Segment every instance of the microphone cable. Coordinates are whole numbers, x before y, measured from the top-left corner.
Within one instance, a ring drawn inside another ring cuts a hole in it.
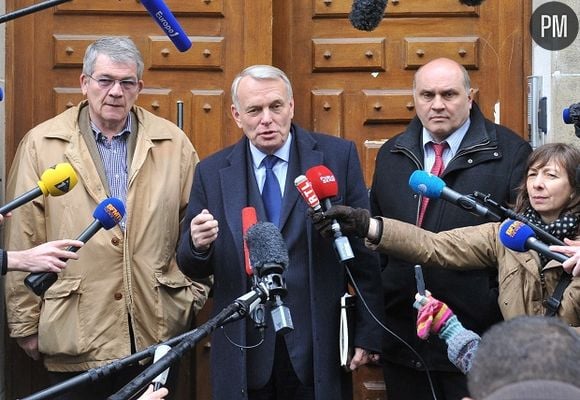
[[[428,380],[433,399],[433,400],[437,400],[434,386],[430,372],[428,367],[425,361],[419,353],[408,343],[402,338],[380,321],[372,311],[368,305],[357,284],[356,283],[354,278],[347,263],[344,264],[348,276],[351,283],[357,295],[361,301],[364,307],[377,324],[385,331],[391,335],[409,349],[419,360],[425,366],[425,370]]]

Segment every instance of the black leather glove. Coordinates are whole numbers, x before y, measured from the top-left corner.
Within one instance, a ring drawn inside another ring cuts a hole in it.
[[[329,210],[324,213],[326,218],[329,220],[336,219],[339,223],[341,230],[344,235],[355,235],[361,238],[366,238],[369,229],[370,219],[370,213],[367,209],[361,208],[356,208],[340,205],[333,205]]]
[[[308,212],[309,217],[312,219],[314,227],[323,237],[328,238],[332,238],[334,235],[331,227],[332,223],[332,219],[326,218],[324,213],[320,211],[316,213],[313,209],[309,209]]]

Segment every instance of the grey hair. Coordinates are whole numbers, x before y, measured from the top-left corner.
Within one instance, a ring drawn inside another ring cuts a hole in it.
[[[281,79],[286,86],[288,96],[288,100],[293,99],[293,90],[289,79],[285,73],[280,69],[270,65],[253,65],[245,69],[236,76],[232,82],[231,91],[232,102],[237,109],[239,109],[239,105],[238,90],[240,82],[244,77],[249,76],[257,80],[272,80]]]
[[[467,70],[462,64],[456,63],[456,64],[460,69],[462,73],[463,77],[463,81],[464,87],[468,95],[471,89],[471,83],[468,71]],[[417,75],[426,64],[422,66],[415,72],[415,74],[413,80],[413,94],[415,94],[416,86],[416,79]]]
[[[107,55],[114,63],[125,64],[134,63],[137,68],[137,78],[141,80],[144,69],[144,63],[140,52],[133,41],[130,38],[117,36],[103,37],[98,39],[87,47],[83,61],[83,74],[92,76],[98,55]]]

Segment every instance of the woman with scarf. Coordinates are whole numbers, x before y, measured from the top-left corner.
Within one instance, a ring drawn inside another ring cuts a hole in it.
[[[343,233],[366,237],[368,247],[389,255],[428,267],[461,269],[498,268],[499,290],[498,302],[505,320],[521,315],[545,315],[549,313],[545,303],[553,294],[563,272],[561,262],[547,259],[536,251],[516,252],[505,248],[499,240],[500,223],[489,223],[434,233],[404,222],[380,217],[371,218],[367,210],[358,209],[342,206],[333,206],[326,212],[311,215],[316,227],[325,236],[332,235],[329,222],[335,219],[340,223]],[[575,188],[575,171],[580,162],[580,149],[568,144],[552,143],[537,148],[528,159],[526,180],[520,187],[514,210],[525,216],[530,222],[559,239],[579,239],[580,197]],[[580,278],[573,277],[564,290],[556,315],[570,325],[580,327]],[[446,293],[432,293],[444,301]]]
[[[550,309],[546,307],[547,301],[554,293],[564,271],[560,262],[548,259],[535,251],[515,252],[504,247],[499,239],[500,223],[489,223],[434,233],[404,222],[380,217],[371,218],[368,210],[337,205],[330,208],[326,213],[312,213],[314,224],[323,236],[332,237],[330,224],[333,219],[339,221],[343,233],[365,237],[367,246],[383,253],[428,267],[436,267],[460,269],[474,268],[498,268],[499,284],[499,305],[505,320],[522,315],[551,315]],[[528,159],[525,182],[520,186],[514,210],[525,217],[531,223],[569,245],[580,245],[580,241],[570,241],[579,238],[580,206],[580,197],[575,184],[575,172],[580,163],[580,150],[572,145],[555,143],[542,146],[535,150]],[[425,340],[432,334],[436,334],[447,343],[449,359],[466,374],[479,345],[480,337],[472,331],[465,328],[444,302],[434,298],[428,290],[426,295],[417,294],[413,306],[418,310],[417,335]],[[555,314],[568,324],[580,330],[580,277],[573,277],[565,287]],[[577,250],[580,258],[580,248],[552,247],[553,251]],[[437,297],[445,298],[445,293],[437,293]],[[567,269],[572,270],[572,264]]]

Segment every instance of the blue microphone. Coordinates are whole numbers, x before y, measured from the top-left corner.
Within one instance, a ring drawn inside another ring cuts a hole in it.
[[[537,239],[533,230],[527,225],[520,221],[508,219],[500,225],[499,236],[500,240],[505,247],[516,252],[525,252],[529,250],[534,250],[539,253],[550,259],[558,261],[562,263],[566,261],[568,257],[560,253],[552,252],[549,248],[549,246]]]
[[[119,223],[122,219],[125,213],[125,209],[122,201],[116,198],[108,198],[99,203],[93,213],[94,221],[81,233],[77,239],[82,242],[87,241],[102,228],[109,230]],[[36,295],[41,296],[58,278],[57,273],[53,272],[39,272],[35,273],[30,273],[24,280],[25,285],[33,291]],[[65,250],[75,252],[80,248],[73,246]]]
[[[191,48],[192,44],[188,37],[163,0],[141,0],[141,2],[153,18],[173,43],[179,51],[184,52]]]
[[[411,175],[409,181],[409,185],[413,191],[423,196],[431,198],[441,198],[452,203],[469,212],[475,215],[484,217],[491,221],[497,222],[502,218],[489,209],[468,196],[463,195],[447,187],[445,183],[441,178],[422,170],[416,170]]]

